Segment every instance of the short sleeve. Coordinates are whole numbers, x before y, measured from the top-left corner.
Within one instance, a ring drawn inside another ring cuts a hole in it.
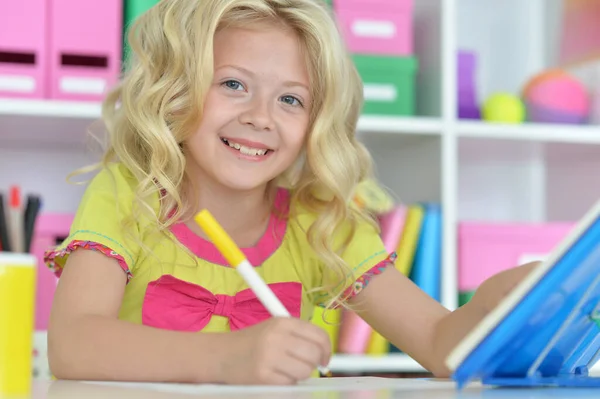
[[[99,172],[90,182],[83,195],[68,236],[61,244],[45,253],[44,260],[47,265],[59,278],[70,253],[79,248],[98,251],[117,260],[120,266],[127,275],[128,281],[132,276],[140,245],[135,243],[141,238],[138,223],[134,221],[127,221],[127,217],[131,215],[134,197],[135,182],[134,178],[122,164],[112,164]]]
[[[354,234],[341,255],[351,273],[345,281],[341,279],[339,273],[328,268],[320,262],[322,286],[334,286],[333,290],[336,294],[342,292],[341,298],[348,299],[358,294],[369,282],[375,276],[382,273],[387,267],[394,266],[396,254],[387,252],[375,226],[365,220],[361,220],[356,223],[356,229]],[[315,295],[315,304],[324,308],[330,300],[330,294],[322,292]],[[348,223],[345,229],[341,229],[335,242],[342,242],[349,234],[350,224]]]

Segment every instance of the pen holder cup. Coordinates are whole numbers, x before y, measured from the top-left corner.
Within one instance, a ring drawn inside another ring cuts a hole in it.
[[[0,397],[16,397],[30,395],[32,382],[32,355],[36,285],[37,258],[31,254],[21,253],[0,252]]]

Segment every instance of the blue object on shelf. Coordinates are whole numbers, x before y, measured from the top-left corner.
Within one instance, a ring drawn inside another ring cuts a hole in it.
[[[442,212],[440,204],[426,202],[421,204],[425,210],[424,216],[414,260],[410,275],[410,279],[422,290],[431,297],[440,303],[441,299],[441,256]]]
[[[582,219],[577,226],[553,252],[548,259],[537,268],[494,309],[451,354],[448,359],[449,366],[454,370],[452,377],[461,388],[471,381],[480,380],[485,385],[519,387],[546,386],[571,387],[600,387],[600,378],[589,376],[588,371],[600,358],[600,200]]]

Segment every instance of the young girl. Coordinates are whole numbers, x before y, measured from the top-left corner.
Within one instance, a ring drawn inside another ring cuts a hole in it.
[[[356,185],[370,174],[370,157],[354,136],[362,102],[362,84],[345,50],[330,13],[320,0],[162,0],[139,19],[129,36],[135,58],[118,87],[109,94],[102,109],[110,140],[101,167],[84,194],[68,239],[46,255],[47,264],[60,276],[49,327],[49,357],[52,373],[62,379],[164,381],[242,384],[291,384],[311,376],[317,366],[328,364],[332,348],[324,331],[310,322],[314,306],[351,308],[388,339],[437,376],[449,376],[443,360],[452,348],[531,267],[516,268],[485,282],[469,304],[451,313],[425,294],[393,267],[395,255],[386,253],[374,222],[350,204]],[[193,216],[205,207],[221,223],[294,317],[287,319],[273,319],[193,221]]]

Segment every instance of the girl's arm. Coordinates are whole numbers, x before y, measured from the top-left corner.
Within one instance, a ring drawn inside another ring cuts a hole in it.
[[[221,342],[226,334],[202,334],[166,331],[123,321],[117,319],[124,292],[126,276],[115,260],[90,250],[76,250],[69,257],[56,291],[49,324],[48,349],[51,371],[55,377],[62,379],[145,381],[186,382],[218,382],[218,352],[213,350],[217,347],[224,347]]]
[[[69,256],[55,295],[49,329],[49,360],[52,373],[60,379],[168,382],[247,384],[292,384],[309,377],[318,365],[327,365],[331,354],[331,345],[327,334],[318,326],[297,318],[272,318],[239,331],[220,333],[178,332],[163,330],[119,320],[118,316],[127,277],[115,260],[89,250],[77,250]]]
[[[450,312],[425,293],[409,279],[393,267],[388,267],[382,274],[373,277],[366,287],[351,299],[350,303],[361,317],[377,331],[397,347],[414,359],[425,368],[440,378],[448,375],[447,369],[443,365],[434,346],[437,326]]]
[[[445,378],[450,376],[450,372],[445,365],[445,359],[450,352],[468,332],[512,290],[538,263],[531,263],[519,267],[507,270],[488,279],[477,290],[471,301],[456,310],[451,312],[421,290],[409,279],[394,268],[389,268],[379,276],[375,276],[369,284],[351,300],[352,305],[357,307],[357,313],[377,331],[431,372],[437,377]]]

